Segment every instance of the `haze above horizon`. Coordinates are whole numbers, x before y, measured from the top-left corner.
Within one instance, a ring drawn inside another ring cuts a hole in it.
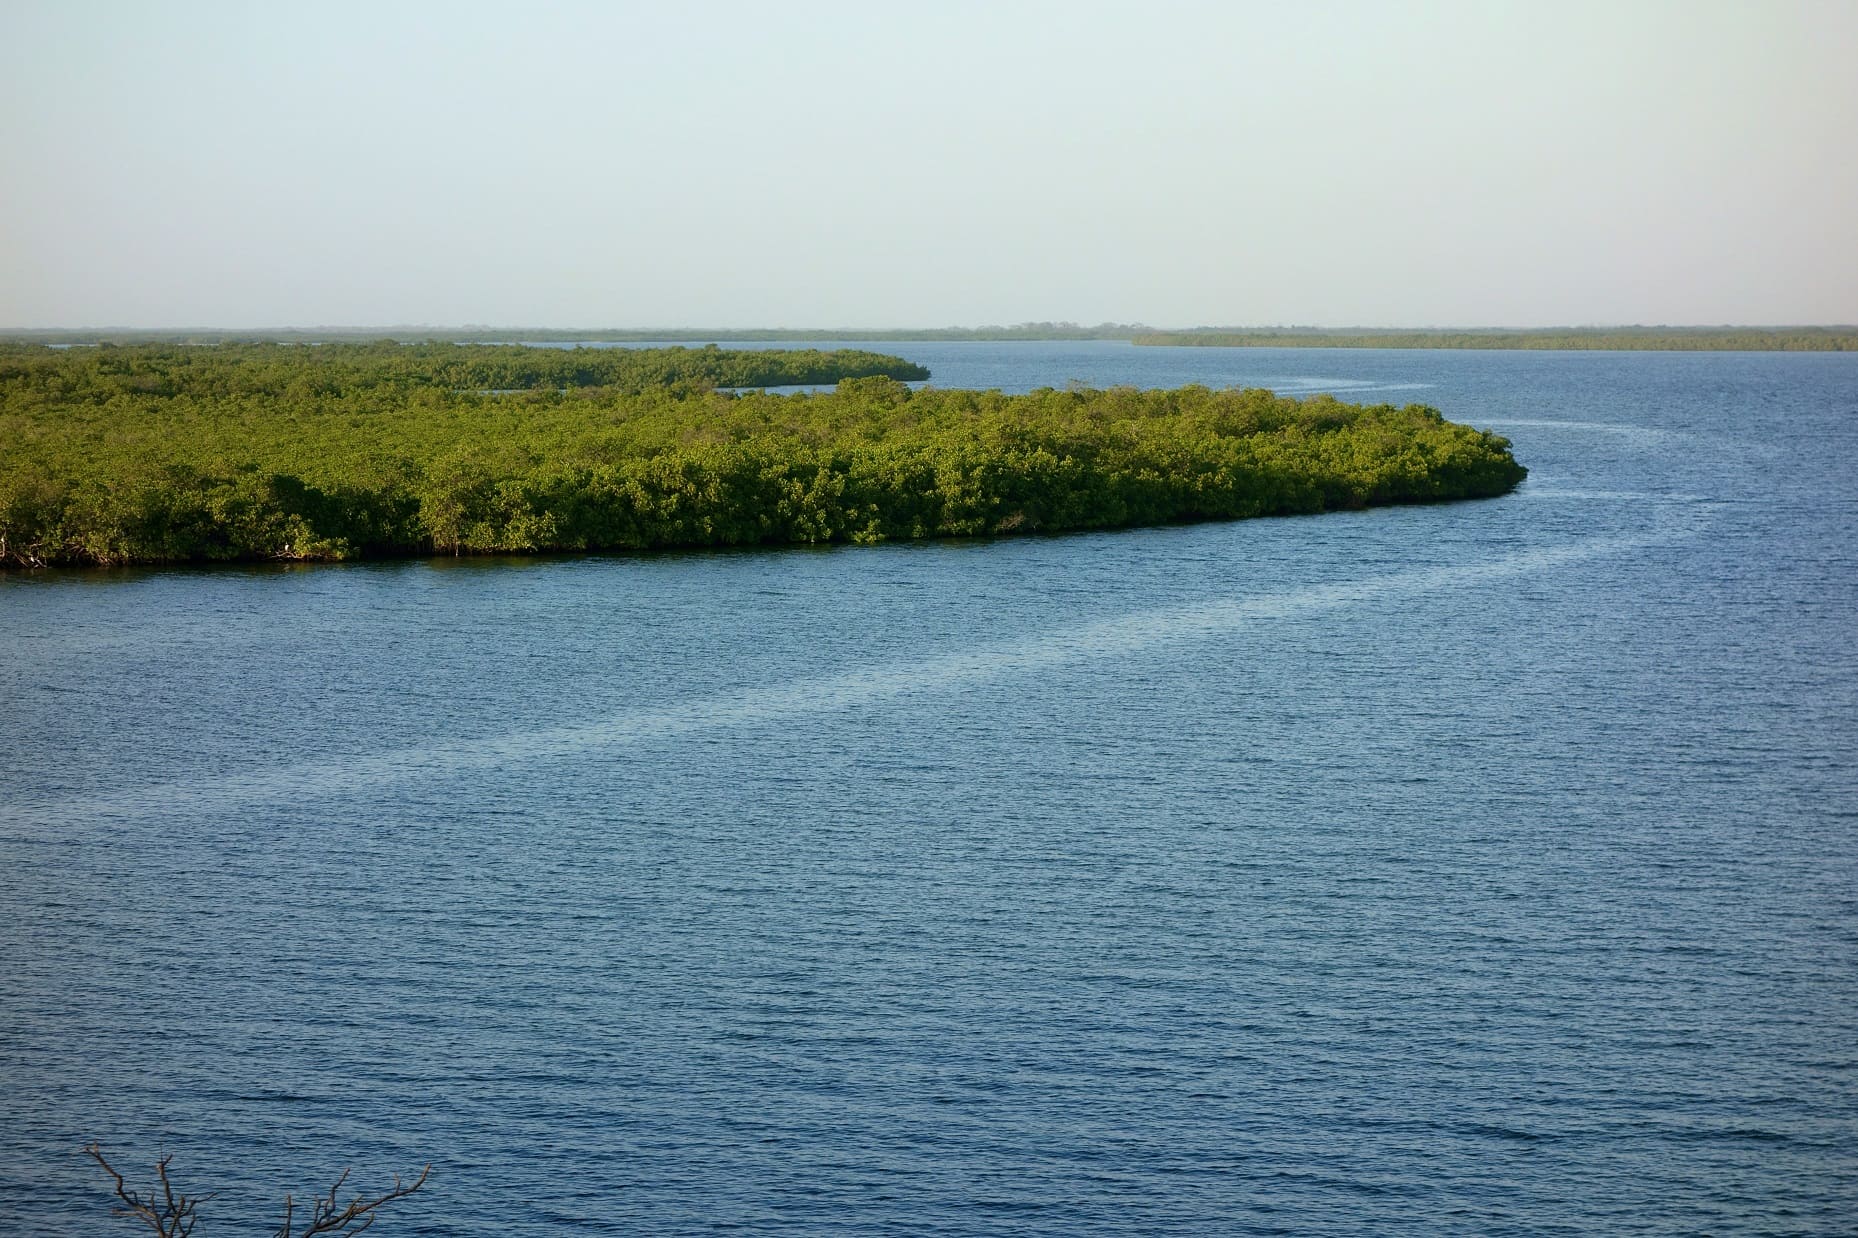
[[[1858,5],[1815,3],[1252,5],[951,4],[915,11],[836,3],[629,8],[566,2],[512,11],[483,4],[269,6],[26,1],[9,7],[0,55],[0,327],[259,327],[428,323],[901,327],[1046,321],[1359,327],[1858,323],[1858,164],[1844,156],[1858,101]]]

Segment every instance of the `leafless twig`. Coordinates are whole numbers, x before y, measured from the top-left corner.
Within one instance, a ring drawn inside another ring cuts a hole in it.
[[[345,1169],[325,1194],[311,1197],[301,1231],[296,1228],[298,1207],[291,1195],[285,1195],[283,1223],[275,1238],[312,1238],[319,1235],[353,1238],[372,1226],[382,1206],[420,1190],[430,1176],[429,1162],[414,1181],[407,1183],[395,1174],[393,1189],[370,1199],[358,1194],[343,1204],[337,1199],[351,1171]],[[122,1175],[104,1158],[99,1145],[93,1141],[82,1149],[112,1180],[114,1193],[123,1206],[113,1209],[113,1215],[139,1220],[161,1238],[190,1238],[198,1222],[197,1207],[217,1194],[190,1196],[174,1190],[168,1172],[171,1156],[164,1156],[156,1163],[161,1192],[146,1195],[128,1187]]]
[[[159,1197],[151,1193],[145,1197],[142,1193],[127,1187],[125,1180],[104,1157],[98,1144],[93,1141],[83,1148],[84,1153],[96,1161],[113,1182],[113,1189],[122,1206],[112,1210],[114,1215],[138,1219],[161,1238],[189,1238],[198,1222],[196,1211],[200,1203],[213,1199],[215,1195],[190,1196],[175,1191],[167,1173],[172,1156],[164,1156],[156,1163],[161,1190]]]
[[[351,1238],[369,1228],[377,1218],[376,1210],[385,1204],[412,1194],[426,1182],[430,1172],[429,1162],[415,1181],[406,1184],[395,1174],[393,1189],[370,1200],[357,1194],[345,1204],[338,1203],[339,1194],[351,1171],[345,1169],[328,1191],[310,1200],[310,1213],[301,1232],[293,1228],[296,1205],[288,1193],[285,1199],[285,1218],[275,1238],[311,1238],[315,1235],[335,1235],[339,1238]]]

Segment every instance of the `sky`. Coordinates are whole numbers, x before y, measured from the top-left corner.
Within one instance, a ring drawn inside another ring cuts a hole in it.
[[[421,325],[877,327],[1116,321],[1156,325],[1487,326],[1858,323],[1858,0],[1363,3],[1013,2],[559,3],[0,0],[0,327]]]

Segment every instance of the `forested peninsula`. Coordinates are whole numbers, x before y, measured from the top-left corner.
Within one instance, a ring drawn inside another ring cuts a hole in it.
[[[21,567],[231,560],[260,561],[808,543],[1009,534],[1232,518],[1499,495],[1526,476],[1501,437],[1449,422],[1428,406],[1355,406],[1324,397],[1296,400],[1259,390],[1044,389],[1027,394],[907,387],[925,372],[905,361],[859,352],[501,348],[470,345],[250,345],[0,349],[0,565]],[[733,388],[838,381],[832,391],[783,395]]]
[[[376,341],[295,344],[236,342],[208,346],[159,344],[58,349],[0,345],[0,388],[8,397],[36,393],[39,398],[94,404],[119,395],[185,397],[359,395],[378,390],[409,393],[417,390],[507,392],[539,389],[594,388],[623,392],[832,384],[847,378],[882,376],[909,381],[927,380],[929,370],[899,357],[857,350],[684,348],[559,348]]]
[[[465,343],[612,343],[645,344],[747,342],[1016,342],[1102,340],[1127,340],[1153,329],[1139,324],[1104,323],[1089,327],[1069,322],[1028,322],[1008,326],[884,328],[834,327],[788,328],[744,327],[543,328],[539,327],[428,326],[236,329],[204,327],[182,328],[0,328],[0,342],[66,345],[171,343],[176,344],[366,342],[388,340],[414,340]]]

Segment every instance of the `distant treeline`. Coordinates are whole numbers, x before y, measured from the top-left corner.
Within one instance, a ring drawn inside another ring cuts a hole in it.
[[[35,343],[52,345],[135,344],[169,343],[186,344],[418,341],[472,343],[617,343],[973,341],[1130,339],[1151,329],[1143,325],[1106,323],[1088,327],[1069,322],[1033,322],[1006,326],[907,328],[559,328],[481,327],[289,328],[244,330],[209,328],[148,329],[132,328],[0,330],[0,343]]]
[[[404,392],[422,389],[488,391],[605,387],[620,392],[832,384],[846,378],[884,376],[902,380],[927,380],[928,369],[897,357],[861,351],[687,349],[573,348],[372,342],[305,345],[264,344],[107,346],[65,349],[0,345],[0,386],[11,396],[26,394],[62,401],[98,402],[121,394],[165,396],[337,396],[380,388]]]
[[[1843,327],[1751,328],[1631,328],[1578,328],[1504,331],[1296,330],[1198,330],[1140,333],[1132,337],[1137,345],[1169,346],[1435,349],[1607,350],[1631,351],[1858,351],[1858,328]]]
[[[1747,327],[1665,327],[1416,330],[1371,328],[1326,329],[1305,327],[1156,329],[1137,324],[1104,323],[1089,327],[1067,322],[1037,322],[1005,326],[876,329],[864,328],[499,328],[483,327],[293,328],[261,330],[104,328],[0,330],[0,345],[30,343],[63,346],[109,344],[394,343],[398,341],[493,344],[527,343],[920,342],[1123,340],[1145,345],[1190,345],[1236,347],[1313,347],[1657,350],[1842,351],[1858,349],[1858,326]]]
[[[341,353],[308,348],[202,350],[185,360],[172,349],[0,349],[0,564],[21,565],[345,558],[466,553],[636,549],[988,535],[1295,513],[1503,494],[1526,475],[1500,437],[1446,421],[1430,407],[1352,406],[1324,396],[1299,402],[1258,390],[1041,390],[1026,395],[910,388],[890,377],[848,378],[829,393],[790,395],[693,390],[680,369],[672,385],[631,391],[625,381],[572,384],[554,370],[484,373],[492,354],[474,347]],[[590,358],[525,348],[507,364],[577,365]],[[521,378],[532,390],[487,395]]]

